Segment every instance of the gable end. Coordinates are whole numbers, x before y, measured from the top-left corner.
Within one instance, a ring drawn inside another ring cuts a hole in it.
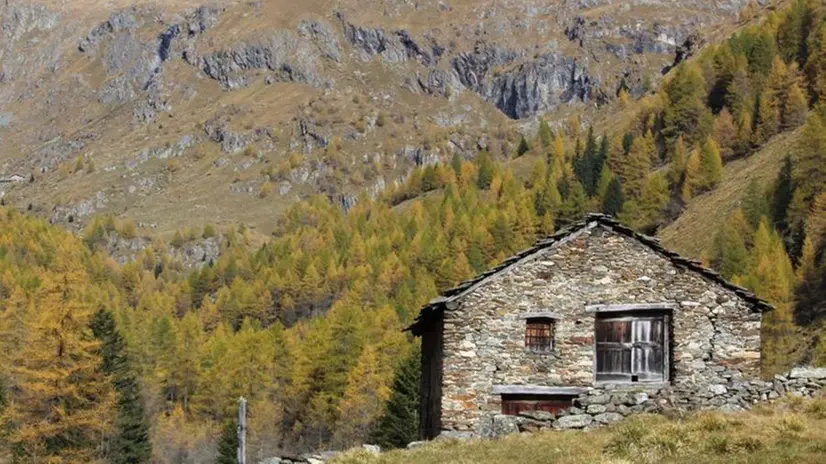
[[[582,222],[575,224],[548,237],[537,241],[535,245],[505,260],[499,265],[446,291],[423,307],[413,324],[406,329],[419,337],[423,332],[424,322],[438,312],[456,309],[460,300],[466,295],[485,284],[488,279],[504,272],[518,263],[531,259],[548,250],[559,247],[581,235],[599,226],[611,232],[630,238],[670,261],[678,268],[692,271],[709,281],[733,292],[737,297],[746,302],[753,311],[760,312],[772,310],[772,306],[749,291],[728,281],[715,271],[706,267],[699,261],[685,258],[663,247],[656,238],[641,234],[621,224],[609,216],[601,214],[591,214]],[[595,306],[592,310],[598,310]]]

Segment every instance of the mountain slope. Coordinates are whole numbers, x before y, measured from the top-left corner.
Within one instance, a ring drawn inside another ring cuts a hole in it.
[[[700,258],[705,256],[710,250],[715,233],[719,230],[733,209],[739,207],[751,182],[756,182],[764,189],[770,186],[776,179],[784,159],[791,154],[799,140],[801,130],[792,132],[784,133],[776,137],[758,151],[746,158],[739,159],[726,164],[722,182],[717,188],[692,200],[678,218],[657,233],[664,245],[687,256]]]
[[[498,153],[515,149],[514,142],[495,135],[530,126],[538,114],[560,122],[570,113],[597,114],[597,107],[613,99],[621,78],[636,96],[672,62],[676,50],[692,33],[725,29],[746,1],[595,2],[535,1],[324,1],[190,2],[63,2],[36,0],[0,5],[3,33],[0,132],[5,148],[0,156],[0,179],[15,177],[24,181],[0,183],[6,201],[38,212],[71,228],[102,212],[135,219],[141,225],[169,231],[193,224],[243,222],[270,230],[285,205],[319,191],[349,207],[355,200],[354,193],[364,188],[375,194],[407,174],[412,166],[448,160],[455,152],[469,158],[483,145]]]

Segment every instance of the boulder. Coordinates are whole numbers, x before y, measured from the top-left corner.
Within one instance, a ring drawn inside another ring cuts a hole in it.
[[[642,392],[636,392],[629,396],[626,404],[633,405],[640,405],[648,401],[649,397],[648,393]]]
[[[599,404],[592,404],[588,406],[586,410],[588,414],[600,414],[606,412],[607,409],[605,405]]]
[[[491,437],[499,437],[519,432],[519,419],[517,416],[507,415],[497,415],[493,417],[490,433]]]
[[[365,450],[373,454],[380,454],[381,450],[380,446],[371,444],[363,444],[362,447]]]
[[[267,458],[262,460],[257,463],[259,464],[281,464],[284,462],[281,458],[277,457],[273,457],[271,458]]]
[[[709,385],[708,389],[712,394],[717,395],[722,395],[727,393],[728,389],[723,385],[719,384]]]
[[[554,428],[564,429],[581,428],[585,427],[589,425],[593,422],[593,417],[589,415],[585,414],[578,414],[576,415],[571,415],[559,418],[554,424]]]
[[[444,430],[434,439],[439,441],[444,440],[458,440],[462,441],[467,440],[473,438],[473,433],[469,431],[458,431]]]
[[[602,413],[594,416],[594,420],[602,424],[607,424],[611,423],[616,422],[625,418],[621,414],[617,413]]]
[[[539,421],[552,421],[555,419],[555,415],[551,412],[541,411],[523,411],[519,413],[519,415],[525,417]]]
[[[793,379],[826,379],[826,368],[804,367],[796,367],[791,370],[789,377]]]
[[[579,400],[582,404],[587,405],[597,404],[602,405],[607,404],[611,402],[611,397],[608,395],[595,395],[593,396],[589,396],[582,398]]]

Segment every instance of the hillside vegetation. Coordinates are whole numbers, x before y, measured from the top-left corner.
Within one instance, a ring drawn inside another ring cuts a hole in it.
[[[595,211],[613,214],[636,229],[652,232],[719,193],[722,210],[735,202],[748,169],[760,170],[766,185],[751,183],[720,229],[700,231],[713,237],[705,259],[725,276],[751,289],[778,307],[765,321],[764,371],[768,376],[795,362],[826,363],[826,337],[822,337],[826,260],[826,134],[824,127],[826,88],[826,22],[822,2],[801,0],[750,24],[724,42],[673,68],[660,90],[635,99],[633,84],[619,82],[616,99],[629,109],[628,127],[607,137],[584,125],[577,116],[556,125],[541,119],[535,137],[516,136],[507,130],[493,134],[510,149],[491,144],[470,156],[457,152],[445,163],[432,160],[410,171],[406,179],[371,197],[366,191],[346,209],[325,194],[294,203],[272,219],[273,236],[253,248],[250,229],[243,225],[221,226],[221,253],[188,269],[165,251],[192,237],[213,238],[217,228],[191,228],[166,244],[156,239],[121,266],[105,254],[105,243],[115,234],[135,236],[135,224],[108,217],[90,220],[80,238],[18,210],[38,210],[16,203],[0,209],[0,419],[0,443],[15,462],[148,462],[208,463],[231,450],[234,411],[239,395],[249,399],[249,458],[261,459],[281,453],[354,446],[397,426],[384,408],[389,399],[405,404],[393,379],[411,378],[410,359],[416,357],[415,341],[402,331],[421,305],[443,290],[492,266],[533,243],[535,239]],[[80,159],[66,176],[95,176],[95,167]],[[391,444],[403,445],[412,424],[408,419]],[[782,449],[781,434],[759,446]],[[776,154],[789,151],[775,177]],[[256,194],[263,200],[274,192],[263,189]]]
[[[494,440],[479,440],[463,442],[449,440],[427,444],[412,450],[402,450],[376,455],[361,450],[350,452],[334,460],[333,464],[464,464],[513,462],[526,463],[563,463],[567,464],[624,463],[652,464],[665,463],[772,463],[822,463],[826,456],[826,403],[823,399],[807,401],[793,399],[777,405],[762,405],[750,412],[733,414],[704,412],[680,420],[647,415],[633,417],[607,428],[591,431],[548,431],[535,434],[516,435]]]
[[[717,188],[692,200],[674,221],[657,232],[664,245],[684,255],[701,258],[708,255],[713,246],[714,235],[707,232],[721,229],[727,218],[734,210],[742,206],[750,185],[756,184],[764,190],[768,190],[776,180],[784,161],[799,145],[800,131],[793,131],[776,137],[751,156],[731,161],[725,165],[723,179]]]

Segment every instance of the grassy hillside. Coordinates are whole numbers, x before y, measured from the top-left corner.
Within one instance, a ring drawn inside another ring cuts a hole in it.
[[[711,246],[714,236],[733,209],[737,208],[743,198],[750,183],[756,180],[763,189],[775,181],[784,159],[791,154],[800,136],[800,131],[781,134],[756,153],[746,158],[736,160],[725,165],[725,173],[722,181],[716,189],[692,199],[683,213],[673,222],[658,233],[664,245],[686,256],[703,258]]]
[[[458,464],[515,462],[522,463],[733,463],[818,463],[826,461],[826,399],[810,400],[790,399],[780,404],[760,406],[747,413],[700,413],[685,419],[670,419],[660,416],[637,416],[608,428],[590,432],[572,431],[550,431],[533,435],[514,435],[498,440],[483,440],[467,442],[447,441],[431,443],[416,449],[395,451],[376,456],[361,450],[348,453],[333,462],[337,464],[398,464],[407,463],[430,464],[454,463]]]

